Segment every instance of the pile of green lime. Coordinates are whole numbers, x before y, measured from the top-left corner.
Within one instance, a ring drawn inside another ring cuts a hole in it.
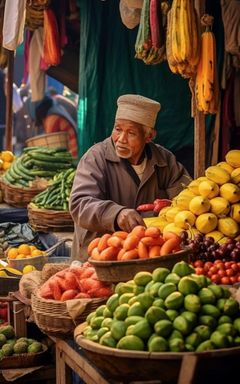
[[[230,292],[226,287],[212,284],[211,280],[203,275],[197,275],[192,266],[182,261],[175,264],[171,272],[168,268],[157,268],[152,272],[138,272],[132,280],[125,283],[118,283],[115,288],[115,292],[108,300],[105,305],[99,307],[87,316],[87,325],[83,333],[86,338],[105,346],[119,349],[158,352],[183,352],[202,351],[240,346],[240,314],[239,303],[232,297]]]

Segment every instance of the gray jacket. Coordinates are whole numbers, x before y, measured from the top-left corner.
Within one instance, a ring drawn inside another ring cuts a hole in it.
[[[87,151],[80,160],[73,185],[70,201],[70,211],[74,221],[75,229],[72,251],[72,259],[86,260],[88,256],[86,250],[87,245],[94,238],[108,232],[111,233],[115,231],[115,220],[119,212],[124,208],[135,208],[140,204],[153,202],[157,198],[167,198],[171,199],[179,193],[189,182],[190,178],[187,172],[181,164],[177,162],[175,157],[171,152],[159,145],[152,142],[146,145],[145,150],[148,161],[141,182],[128,161],[117,156],[110,136],[102,142],[96,144]]]

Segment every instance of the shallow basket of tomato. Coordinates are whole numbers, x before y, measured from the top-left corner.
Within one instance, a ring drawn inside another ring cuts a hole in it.
[[[167,384],[182,382],[187,383],[215,383],[224,384],[228,382],[236,382],[230,380],[238,375],[239,367],[240,347],[227,348],[201,352],[157,352],[121,350],[104,346],[85,338],[82,333],[87,323],[76,326],[74,333],[74,339],[84,352],[84,355],[102,372],[104,372],[104,377],[111,381],[120,381],[124,382],[158,380]]]
[[[190,252],[188,249],[184,249],[177,252],[162,256],[151,258],[130,260],[112,261],[100,261],[89,258],[88,260],[94,267],[99,280],[102,281],[115,283],[120,282],[125,282],[132,279],[137,272],[144,271],[152,272],[155,268],[159,267],[163,267],[168,268],[171,270],[175,263],[183,260],[189,263],[190,257]]]
[[[62,334],[64,335],[72,333],[77,324],[83,323],[88,315],[90,313],[96,310],[98,306],[106,303],[107,299],[106,297],[99,298],[83,299],[74,299],[70,301],[75,305],[74,317],[70,315],[72,313],[69,309],[68,301],[60,301],[42,298],[36,291],[32,296],[31,299],[32,304],[31,304],[34,316],[34,320],[37,325],[42,332],[53,335],[58,335]],[[78,315],[76,315],[76,307],[78,310]]]

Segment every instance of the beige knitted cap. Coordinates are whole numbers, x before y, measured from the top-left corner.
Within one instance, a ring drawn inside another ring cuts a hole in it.
[[[142,95],[126,94],[128,95],[123,95],[118,98],[117,102],[118,108],[116,114],[116,119],[124,119],[129,120],[154,128],[157,116],[157,114],[161,107],[160,103],[148,98],[141,96]]]

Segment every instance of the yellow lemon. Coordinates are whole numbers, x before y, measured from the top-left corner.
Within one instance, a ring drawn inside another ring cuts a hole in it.
[[[8,277],[7,273],[3,270],[0,270],[0,277]]]
[[[21,253],[22,254],[18,254],[16,257],[16,259],[25,259],[26,257],[26,255]]]
[[[37,249],[37,247],[33,245],[28,246],[30,247],[31,253],[32,251]]]
[[[19,253],[17,248],[13,247],[11,248],[7,251],[7,254],[8,258],[13,259],[15,259],[18,255]]]
[[[31,253],[31,249],[29,245],[27,244],[21,244],[18,248],[19,253],[26,255],[30,255]]]
[[[44,253],[40,250],[38,249],[36,249],[32,251],[31,254],[32,257],[39,256],[40,256]]]
[[[14,154],[10,151],[2,151],[1,155],[1,159],[5,162],[12,162],[14,159]]]
[[[24,273],[22,274],[27,274],[28,273],[36,270],[36,268],[32,265],[25,265],[22,271]]]

